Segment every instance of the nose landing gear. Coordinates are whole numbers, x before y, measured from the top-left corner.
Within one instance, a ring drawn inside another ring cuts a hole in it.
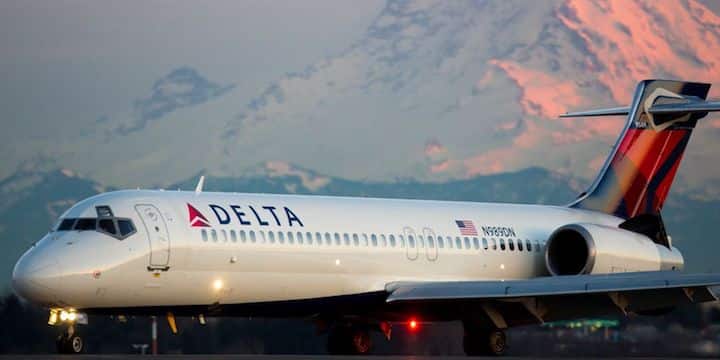
[[[70,324],[64,332],[60,334],[56,340],[56,345],[58,353],[63,354],[77,354],[82,353],[85,347],[84,342],[82,338],[77,332],[74,325]]]

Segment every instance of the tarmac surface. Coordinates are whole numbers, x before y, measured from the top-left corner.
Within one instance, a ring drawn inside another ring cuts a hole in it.
[[[202,359],[215,360],[250,360],[254,359],[267,360],[312,360],[316,359],[325,360],[342,360],[346,359],[361,360],[421,360],[425,359],[429,360],[436,359],[470,359],[472,358],[461,356],[387,356],[383,355],[377,356],[340,356],[318,355],[159,355],[155,356],[149,355],[136,355],[128,354],[106,355],[60,355],[46,354],[44,355],[0,355],[0,359],[58,359],[67,360],[72,359],[95,360],[117,360],[129,358],[139,358],[150,357],[165,360],[181,359],[186,360],[198,360]],[[541,359],[590,359],[587,357],[549,357]],[[494,359],[513,360],[520,359],[537,358],[535,357],[501,357]],[[682,359],[680,358],[642,357],[628,357],[632,359]],[[620,359],[616,357],[599,357],[596,359]]]

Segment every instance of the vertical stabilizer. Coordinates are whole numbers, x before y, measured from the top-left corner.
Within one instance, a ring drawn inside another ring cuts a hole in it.
[[[645,214],[658,215],[666,198],[697,120],[707,115],[707,111],[717,111],[711,107],[717,104],[704,102],[710,88],[710,84],[662,80],[644,80],[638,84],[630,107],[586,112],[566,115],[567,116],[591,116],[628,114],[626,126],[596,179],[588,191],[569,206],[573,207],[603,212],[627,219]]]

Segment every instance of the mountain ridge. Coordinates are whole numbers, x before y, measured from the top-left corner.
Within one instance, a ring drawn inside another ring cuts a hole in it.
[[[205,191],[353,196],[459,201],[505,202],[561,205],[566,204],[578,195],[582,185],[578,180],[541,168],[528,168],[516,172],[487,175],[445,182],[420,182],[406,179],[395,182],[362,182],[331,177],[293,165],[259,164],[253,173],[241,178],[207,176]],[[22,171],[0,183],[0,241],[4,241],[5,249],[0,255],[0,289],[8,287],[13,264],[31,244],[41,238],[63,212],[76,202],[100,192],[114,190],[65,168],[42,172]],[[690,271],[705,271],[714,264],[714,254],[720,251],[720,245],[706,235],[720,220],[720,200],[701,201],[684,193],[671,190],[664,212],[668,230],[685,256]],[[198,177],[194,176],[167,188],[193,190]]]

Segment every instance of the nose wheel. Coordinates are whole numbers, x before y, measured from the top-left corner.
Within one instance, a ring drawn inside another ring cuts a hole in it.
[[[63,354],[77,354],[82,353],[85,347],[84,341],[82,337],[77,333],[75,327],[71,325],[61,334],[60,334],[56,340],[56,345],[58,353]]]

